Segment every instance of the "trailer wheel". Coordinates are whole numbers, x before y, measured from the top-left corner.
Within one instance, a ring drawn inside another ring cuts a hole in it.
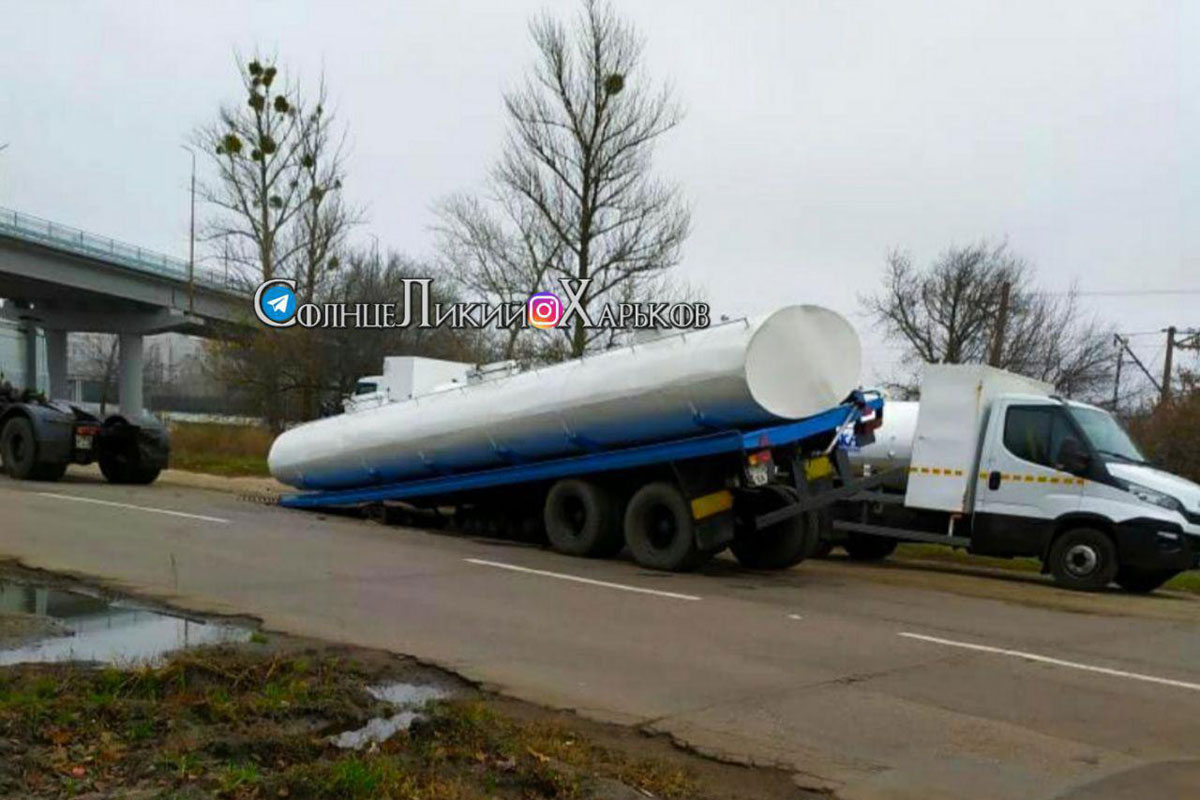
[[[23,480],[57,481],[62,477],[66,469],[66,463],[39,463],[37,459],[38,451],[37,439],[30,421],[22,416],[15,416],[7,421],[0,433],[0,451],[5,469],[12,478]]]
[[[665,482],[656,482],[645,485],[634,494],[627,507],[624,520],[625,539],[636,562],[643,567],[672,571],[691,571],[713,554],[700,551],[697,546],[693,519],[690,504],[676,485]]]
[[[1065,588],[1087,591],[1096,591],[1104,588],[1116,577],[1118,569],[1117,551],[1112,541],[1105,533],[1097,529],[1081,527],[1066,531],[1054,543],[1050,550],[1048,567],[1057,584]]]
[[[893,553],[898,544],[898,540],[869,534],[854,533],[850,532],[843,546],[851,560],[860,561],[876,561],[885,559]]]
[[[1151,593],[1180,573],[1174,570],[1151,570],[1128,567],[1120,567],[1116,573],[1115,581],[1121,588],[1130,593],[1143,594]]]
[[[623,545],[619,523],[619,510],[616,500],[606,488],[592,482],[575,479],[563,479],[554,484],[547,495],[544,508],[545,529],[552,548],[566,554],[590,557],[609,557],[618,553]]]
[[[815,514],[800,514],[760,530],[754,530],[750,521],[744,522],[741,530],[729,546],[740,565],[751,569],[774,570],[785,569],[797,565],[811,554],[818,545],[818,521]],[[744,511],[752,517],[778,510],[797,501],[796,491],[780,485],[770,485],[749,494]]]

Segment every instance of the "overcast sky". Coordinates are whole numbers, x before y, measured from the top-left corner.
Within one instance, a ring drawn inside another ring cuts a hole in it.
[[[688,113],[682,126],[661,141],[656,162],[661,175],[681,182],[694,214],[680,275],[705,289],[716,313],[758,312],[788,302],[818,302],[854,315],[857,295],[876,287],[887,250],[903,246],[924,262],[952,243],[1002,238],[1034,264],[1046,289],[1117,293],[1174,290],[1174,294],[1088,295],[1087,308],[1127,332],[1155,331],[1169,324],[1200,326],[1200,106],[1200,2],[800,2],[796,0],[618,0],[616,5],[645,35],[650,74],[673,84]],[[240,101],[232,54],[271,51],[290,74],[311,82],[324,72],[340,117],[350,129],[349,197],[369,212],[359,238],[419,256],[431,250],[431,204],[446,193],[478,187],[503,140],[502,91],[519,80],[533,57],[526,21],[538,10],[574,15],[573,0],[396,0],[373,2],[71,2],[0,0],[0,144],[0,204],[177,255],[187,255],[187,154],[179,148],[194,127],[212,119],[221,101]],[[852,316],[867,344],[868,380],[881,376],[895,356],[861,316]],[[1161,335],[1135,338],[1146,359],[1161,358]]]

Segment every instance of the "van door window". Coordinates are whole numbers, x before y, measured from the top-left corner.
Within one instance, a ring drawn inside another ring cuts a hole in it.
[[[1074,431],[1060,408],[1048,406],[1015,406],[1009,408],[1006,415],[1003,439],[1004,446],[1011,454],[1025,461],[1053,468],[1058,468],[1060,451],[1063,440],[1076,437]]]

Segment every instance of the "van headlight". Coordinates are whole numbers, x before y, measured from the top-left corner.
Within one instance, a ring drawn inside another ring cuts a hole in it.
[[[1181,502],[1172,496],[1133,482],[1125,481],[1125,488],[1141,500],[1145,502],[1151,503],[1172,511],[1183,513],[1184,508]]]

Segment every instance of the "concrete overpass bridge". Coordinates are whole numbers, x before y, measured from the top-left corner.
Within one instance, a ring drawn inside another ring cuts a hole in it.
[[[107,332],[119,336],[119,402],[123,412],[142,411],[143,336],[172,332],[214,337],[229,326],[247,324],[252,318],[249,289],[241,278],[197,267],[193,272],[185,261],[12,210],[0,207],[0,296],[4,301],[0,316],[18,323],[25,340],[23,374],[13,383],[36,387],[38,330],[44,332],[51,397],[64,397],[67,389],[67,332]]]

